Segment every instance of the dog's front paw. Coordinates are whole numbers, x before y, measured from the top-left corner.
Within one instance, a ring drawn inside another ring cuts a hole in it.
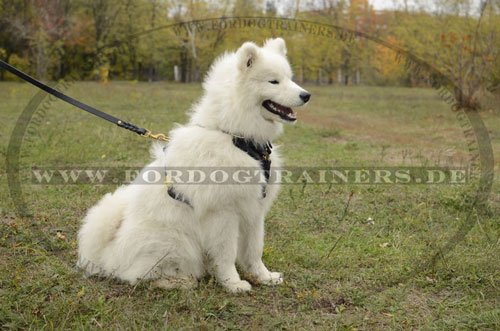
[[[283,283],[283,278],[282,273],[278,272],[267,272],[257,277],[258,282],[267,285],[278,285],[282,283]]]
[[[226,282],[222,283],[223,286],[230,291],[234,293],[237,293],[246,292],[252,289],[250,283],[244,280],[238,280],[240,281],[230,282]]]

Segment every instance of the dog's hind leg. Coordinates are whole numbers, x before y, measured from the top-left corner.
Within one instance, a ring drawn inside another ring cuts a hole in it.
[[[103,251],[108,247],[115,236],[123,220],[123,212],[127,203],[125,197],[125,187],[121,187],[116,192],[105,195],[97,205],[91,208],[82,222],[83,224],[78,234],[78,245],[79,257],[77,266],[83,269],[88,275],[99,274],[103,275],[110,274],[113,270],[103,270],[102,258]]]

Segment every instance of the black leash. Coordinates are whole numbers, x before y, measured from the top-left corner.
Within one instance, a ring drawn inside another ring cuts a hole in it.
[[[163,134],[152,134],[150,130],[139,127],[131,123],[123,121],[111,115],[107,114],[81,102],[66,95],[60,92],[24,73],[0,59],[0,67],[6,70],[27,82],[52,95],[72,105],[110,122],[111,122],[121,127],[134,132],[144,137],[164,141],[168,141],[168,137]]]

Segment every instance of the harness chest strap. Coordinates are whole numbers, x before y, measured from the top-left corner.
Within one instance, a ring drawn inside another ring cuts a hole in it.
[[[252,140],[246,139],[244,137],[238,136],[233,135],[233,139],[232,137],[233,144],[241,150],[245,152],[251,157],[260,162],[262,170],[264,170],[265,182],[262,186],[262,198],[266,198],[266,188],[269,181],[270,173],[271,162],[270,157],[272,150],[272,145],[269,141],[263,146],[256,143]]]
[[[186,204],[190,207],[193,208],[193,207],[189,200],[181,193],[176,191],[172,185],[169,186],[167,192],[171,198],[172,198],[178,201]]]
[[[241,136],[230,134],[233,136],[232,141],[235,146],[246,153],[251,157],[259,162],[262,169],[264,171],[265,181],[262,186],[262,200],[267,196],[266,191],[267,183],[269,182],[270,174],[271,161],[270,156],[272,152],[272,145],[269,141],[263,146],[250,139],[247,139]],[[177,192],[171,184],[167,182],[168,187],[168,191],[169,196],[178,201],[184,203],[193,208],[192,204],[190,202],[184,195],[179,192]]]

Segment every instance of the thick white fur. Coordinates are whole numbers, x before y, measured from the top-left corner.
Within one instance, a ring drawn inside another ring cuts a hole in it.
[[[110,275],[133,284],[142,279],[157,279],[161,282],[170,279],[201,278],[208,272],[215,276],[219,283],[233,292],[250,290],[251,286],[248,282],[240,279],[235,263],[261,283],[278,284],[282,282],[282,274],[268,271],[261,259],[264,235],[264,218],[278,192],[278,185],[268,185],[266,198],[262,199],[261,185],[177,185],[175,189],[189,199],[194,208],[171,198],[165,185],[142,185],[132,183],[104,196],[97,205],[90,209],[78,234],[79,250],[79,266],[89,274]],[[282,38],[270,40],[261,48],[250,42],[243,44],[236,52],[224,54],[215,61],[203,85],[205,93],[200,102],[194,106],[190,122],[170,132],[170,140],[165,150],[160,144],[153,144],[152,153],[154,160],[149,167],[259,167],[259,163],[233,145],[231,136],[223,131],[253,138],[258,143],[270,142],[282,132],[282,120],[262,107],[262,102],[268,98],[290,108],[304,104],[299,96],[304,90],[291,81],[292,73],[286,57],[286,47]],[[271,157],[273,168],[282,164],[275,147]],[[279,85],[269,84],[270,80],[279,80]]]

